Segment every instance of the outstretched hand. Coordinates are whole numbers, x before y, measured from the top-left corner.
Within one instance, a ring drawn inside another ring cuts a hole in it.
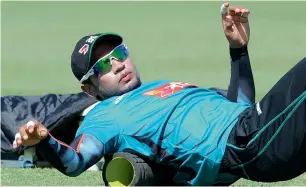
[[[34,120],[30,121],[28,123],[21,126],[18,133],[16,133],[14,142],[13,143],[13,148],[16,149],[20,146],[22,145],[25,146],[30,146],[38,144],[41,140],[47,137],[48,133],[48,132],[47,128],[40,123]]]
[[[249,41],[250,35],[250,29],[248,17],[250,13],[250,10],[245,8],[241,6],[230,6],[228,2],[226,2],[221,6],[221,10],[220,10],[222,18],[222,23],[224,32],[227,39],[229,41],[230,47],[235,48],[240,48],[247,45]]]

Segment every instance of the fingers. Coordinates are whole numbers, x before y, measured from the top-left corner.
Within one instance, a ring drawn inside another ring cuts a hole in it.
[[[13,143],[13,148],[15,149],[19,148],[18,147],[16,140],[14,140]]]
[[[229,3],[225,2],[227,3],[222,4],[221,9],[220,7],[220,12],[222,16],[222,18],[225,18],[228,14]]]
[[[38,134],[39,138],[43,139],[44,138],[47,136],[47,130],[44,128],[39,128]]]
[[[26,140],[28,139],[28,135],[26,131],[26,129],[23,125],[21,128],[20,126],[19,132],[21,137],[21,141]]]
[[[223,24],[223,28],[226,29],[230,29],[231,30],[226,30],[228,31],[231,31],[232,24],[233,26],[233,21],[231,17],[232,16],[229,16],[228,12],[229,8],[229,4],[230,3],[226,2],[223,4],[222,5],[220,9],[220,12],[222,16]]]
[[[248,19],[249,13],[250,15],[250,10],[243,7],[237,6],[230,6],[229,9],[229,15],[233,17],[234,18],[232,18],[234,22],[246,22]]]
[[[19,147],[21,144],[22,146],[23,141],[28,139],[28,135],[26,130],[26,126],[24,125],[19,128],[19,132],[17,133],[16,133],[14,142],[13,143],[13,148],[15,148],[15,149]]]
[[[43,138],[47,136],[47,129],[37,121],[35,120],[33,120],[34,125],[35,124],[34,128],[35,127],[37,135],[40,137],[38,138]]]
[[[27,130],[29,133],[33,133],[34,131],[34,127],[37,126],[35,122],[34,121],[30,121],[26,124]]]
[[[241,12],[242,13],[241,16],[245,18],[249,16],[250,12],[250,10],[248,9],[242,9]]]
[[[251,11],[247,9],[243,9],[241,16],[241,22],[244,22],[242,23],[248,22],[248,19],[250,12]]]
[[[32,144],[34,139],[35,142],[39,142],[39,141],[47,136],[47,129],[42,125],[38,122],[34,120],[30,121],[26,124],[22,125],[19,129],[19,132],[15,134],[15,139],[13,143],[13,148],[16,149],[20,146],[26,144],[24,145],[28,145],[31,141]]]
[[[232,28],[233,22],[232,17],[230,15],[226,15],[228,16],[225,16],[223,24],[224,24],[224,27],[228,29],[228,28]]]
[[[38,121],[34,120],[33,120],[31,121],[30,121],[26,124],[28,132],[31,133],[36,133],[36,134],[39,138],[43,137],[47,135],[47,131],[45,127],[41,125]]]
[[[20,133],[16,133],[14,142],[13,143],[13,147],[15,144],[16,149],[22,142]]]

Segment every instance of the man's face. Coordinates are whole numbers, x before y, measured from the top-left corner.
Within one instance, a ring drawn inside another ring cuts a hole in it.
[[[98,75],[94,75],[90,77],[91,84],[92,88],[89,94],[97,97],[97,96],[103,99],[108,98],[114,96],[118,96],[130,91],[138,87],[141,83],[139,75],[137,70],[135,66],[132,62],[130,57],[129,57],[123,61],[115,60],[117,59],[112,59],[112,66],[108,72],[102,72]],[[110,53],[117,45],[108,43],[110,44],[97,45],[93,51],[92,56],[93,61],[95,62],[99,59]]]

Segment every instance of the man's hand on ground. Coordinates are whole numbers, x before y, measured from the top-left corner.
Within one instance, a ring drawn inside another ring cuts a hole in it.
[[[21,126],[18,133],[16,133],[14,142],[13,143],[13,148],[16,149],[20,146],[22,145],[25,146],[30,146],[38,144],[41,140],[47,137],[48,133],[48,132],[47,128],[40,123],[34,120],[30,121],[28,123]]]
[[[240,6],[231,6],[226,1],[221,7],[220,13],[221,11],[223,29],[226,37],[229,41],[230,47],[235,48],[240,48],[247,45],[249,41],[250,35],[250,30],[248,17],[250,13],[250,10],[244,7]]]

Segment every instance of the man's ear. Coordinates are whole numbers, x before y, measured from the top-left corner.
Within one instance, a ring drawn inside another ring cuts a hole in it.
[[[83,91],[84,92],[88,95],[92,97],[96,97],[96,93],[92,86],[88,84],[83,84],[82,83],[81,88]]]

